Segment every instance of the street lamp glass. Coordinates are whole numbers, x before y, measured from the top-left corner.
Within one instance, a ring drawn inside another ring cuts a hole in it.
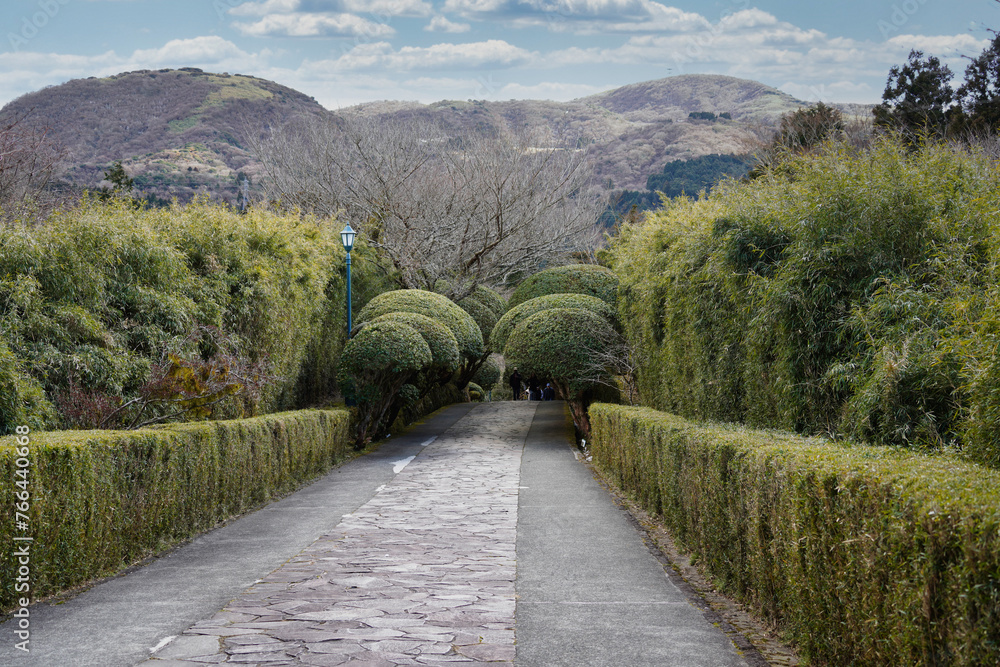
[[[351,228],[349,222],[340,233],[343,245],[348,254],[352,250],[357,232]]]

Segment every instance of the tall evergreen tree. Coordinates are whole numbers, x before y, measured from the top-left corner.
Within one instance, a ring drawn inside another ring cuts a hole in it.
[[[1000,126],[1000,33],[994,33],[994,37],[989,46],[976,58],[972,59],[965,72],[965,81],[956,93],[967,118],[966,128],[975,131],[995,132]]]
[[[883,101],[873,109],[876,125],[883,128],[899,130],[912,140],[922,137],[943,136],[956,109],[953,104],[955,100],[955,94],[950,85],[952,71],[935,56],[925,58],[923,51],[911,50],[906,65],[891,67],[882,97]]]

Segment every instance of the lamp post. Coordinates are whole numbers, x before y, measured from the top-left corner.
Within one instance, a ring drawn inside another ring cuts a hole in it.
[[[340,233],[341,239],[346,252],[347,301],[347,318],[348,338],[353,327],[352,322],[351,282],[351,253],[357,232],[351,228],[349,222]]]

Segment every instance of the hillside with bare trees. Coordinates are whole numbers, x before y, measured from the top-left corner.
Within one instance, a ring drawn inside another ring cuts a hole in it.
[[[48,140],[61,148],[64,158],[55,176],[69,186],[97,188],[106,170],[120,160],[140,193],[186,200],[199,193],[234,201],[243,175],[256,185],[262,166],[247,147],[253,138],[298,118],[319,118],[331,113],[308,96],[273,82],[251,76],[207,73],[192,67],[179,70],[143,70],[102,78],[79,79],[24,95],[0,110],[0,118],[24,118],[23,122],[45,130]],[[428,104],[394,101],[376,102],[338,110],[337,116],[431,124],[456,136],[493,134],[499,127],[546,137],[547,142],[585,151],[594,166],[594,184],[607,191],[643,188],[649,175],[660,171],[667,162],[706,155],[744,152],[748,129],[768,124],[806,104],[758,82],[717,75],[684,75],[624,86],[608,92],[568,102],[529,100],[451,100]],[[264,192],[254,186],[257,197]]]

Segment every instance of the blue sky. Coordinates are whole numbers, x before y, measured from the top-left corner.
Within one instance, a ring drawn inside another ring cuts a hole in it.
[[[571,99],[631,83],[688,73],[717,73],[758,80],[809,101],[878,102],[890,66],[903,62],[912,47],[940,57],[961,77],[968,56],[978,55],[989,41],[988,28],[1000,28],[1000,4],[992,0],[848,0],[820,2],[773,0],[329,0],[5,0],[0,6],[0,105],[27,92],[75,78],[107,75],[130,70],[193,66],[210,71],[248,74],[271,79],[306,93],[331,109],[380,99],[434,101],[445,99]]]

